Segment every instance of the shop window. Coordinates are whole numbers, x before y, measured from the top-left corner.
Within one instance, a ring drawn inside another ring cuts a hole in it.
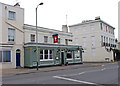
[[[72,51],[68,51],[67,54],[67,59],[72,59]]]
[[[40,60],[48,60],[53,59],[53,50],[40,50]]]
[[[80,51],[75,51],[75,59],[80,58]]]
[[[15,30],[14,29],[8,28],[8,41],[13,42],[14,42],[14,40],[15,36],[14,38]]]

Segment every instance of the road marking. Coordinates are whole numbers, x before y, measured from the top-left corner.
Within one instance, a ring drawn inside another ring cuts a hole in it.
[[[57,76],[52,76],[55,78],[66,80],[76,82],[87,84],[97,85],[98,86],[96,83],[89,82],[85,81],[76,80],[74,79],[68,78]]]
[[[102,71],[106,69],[107,68],[104,68],[100,70],[102,70]]]
[[[81,75],[85,73],[86,72],[83,72],[79,73],[79,75]]]

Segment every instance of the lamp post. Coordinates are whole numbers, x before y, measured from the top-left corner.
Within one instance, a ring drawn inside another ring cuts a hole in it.
[[[37,22],[37,9],[39,5],[43,5],[42,1],[41,3],[37,5],[36,10],[36,52],[37,64],[37,71],[38,69],[38,35]]]

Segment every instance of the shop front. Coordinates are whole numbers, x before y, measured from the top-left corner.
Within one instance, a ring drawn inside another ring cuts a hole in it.
[[[81,46],[65,45],[51,44],[37,43],[39,44],[33,43],[26,43],[24,46],[24,66],[27,67],[33,67],[37,66],[37,62],[38,60],[38,65],[41,66],[45,66],[60,65],[72,64],[77,63],[82,63],[82,48]]]

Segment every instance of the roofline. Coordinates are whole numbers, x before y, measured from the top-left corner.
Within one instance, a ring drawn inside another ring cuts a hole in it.
[[[1,4],[13,7],[21,9],[25,10],[23,9],[25,8],[20,7],[16,7],[12,5],[7,4],[0,2]]]
[[[27,42],[29,43],[25,43],[24,46],[25,47],[32,47],[37,46],[50,47],[55,47],[59,48],[57,47],[70,48],[74,48],[72,47],[77,48],[79,48],[77,47],[82,48],[82,46],[76,45],[69,45],[59,44],[55,44],[43,43],[33,43]]]
[[[102,20],[89,20],[91,21],[80,23],[68,26],[71,27],[77,26],[81,25],[93,23],[97,22],[101,22],[105,24],[106,24],[114,29],[116,28],[114,27]]]
[[[52,31],[47,31],[47,30],[40,30],[40,29],[37,30],[42,32],[50,32],[50,33],[55,33],[56,34],[58,32],[61,35],[73,36],[72,33],[65,33],[66,32],[60,31],[61,30],[49,29],[50,28],[40,27],[38,26],[38,28],[43,28],[43,29],[47,29]],[[36,26],[30,25],[29,24],[24,24],[24,29],[28,29],[28,30],[36,30]],[[26,28],[28,26],[28,28]],[[56,32],[53,31],[56,31]],[[31,26],[29,27],[29,26]],[[30,27],[31,27],[31,28]]]

